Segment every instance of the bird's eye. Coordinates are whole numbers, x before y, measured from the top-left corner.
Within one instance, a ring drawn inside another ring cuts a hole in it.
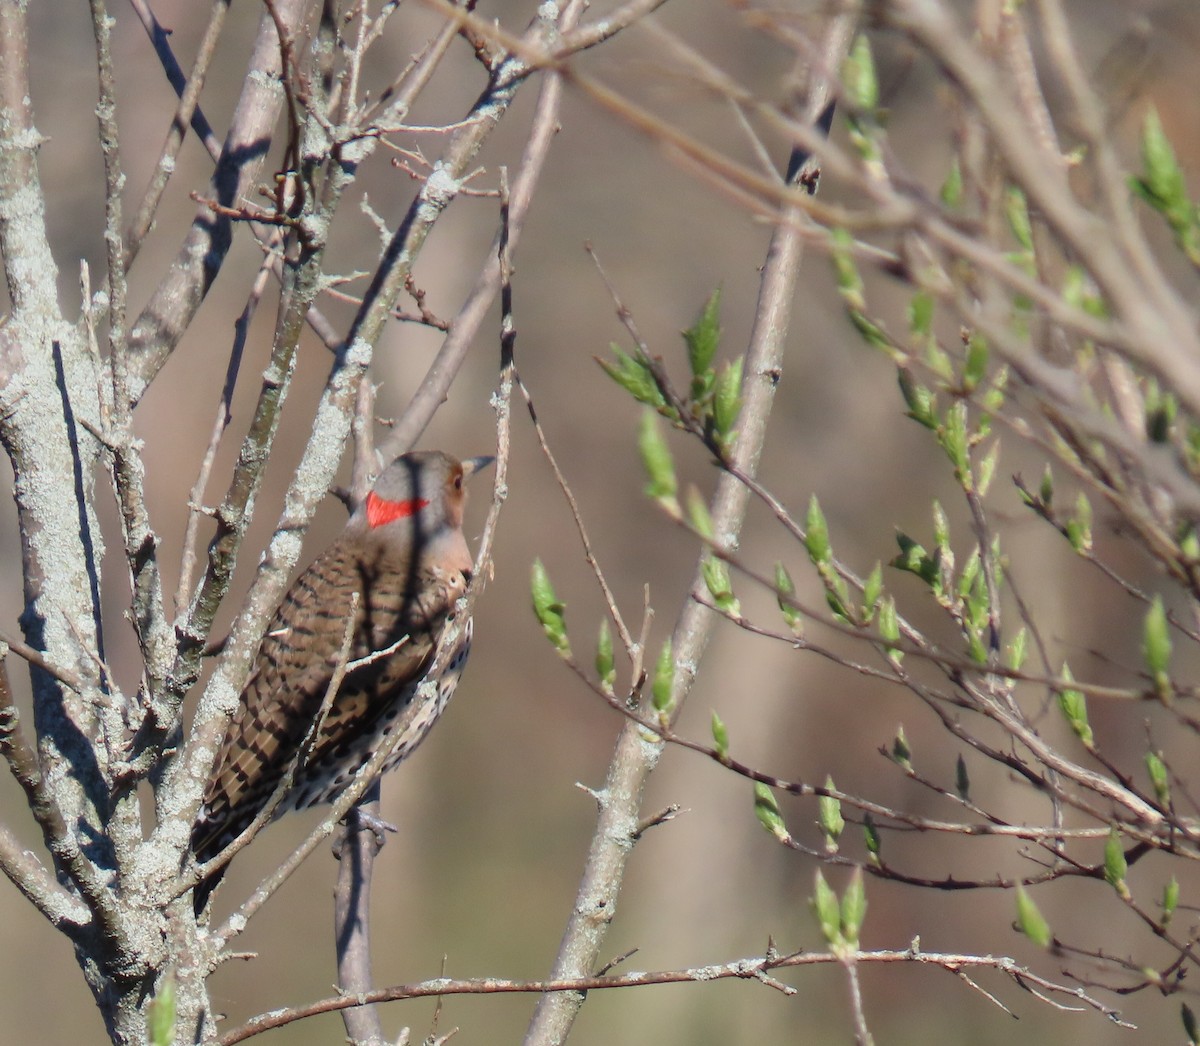
[[[461,490],[463,485],[463,476],[459,473],[455,478],[454,484],[456,489]]]

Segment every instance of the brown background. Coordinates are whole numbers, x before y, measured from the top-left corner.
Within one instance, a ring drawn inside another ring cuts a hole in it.
[[[401,827],[382,855],[375,884],[375,970],[380,985],[450,974],[539,978],[549,970],[594,820],[592,800],[575,785],[600,786],[619,720],[560,664],[528,609],[528,566],[541,555],[566,602],[575,647],[586,660],[603,608],[563,501],[520,408],[516,409],[510,499],[501,523],[494,578],[478,607],[472,664],[442,724],[384,788],[384,816]],[[638,411],[592,362],[625,336],[582,244],[592,242],[650,345],[680,377],[686,365],[679,336],[714,286],[723,288],[724,358],[744,349],[769,229],[637,134],[569,91],[557,140],[516,261],[518,359],[626,617],[636,621],[647,582],[656,611],[653,648],[665,637],[688,587],[697,549],[646,501],[635,442]],[[798,513],[818,493],[839,554],[862,571],[894,554],[893,527],[928,536],[930,494],[940,495],[956,521],[960,557],[970,550],[945,459],[903,414],[892,368],[857,341],[844,319],[824,258],[808,255],[763,467],[766,483]],[[634,854],[607,953],[640,949],[624,969],[674,968],[761,954],[772,937],[782,950],[822,947],[807,905],[814,865],[780,848],[755,823],[748,784],[693,754],[669,750],[649,789],[647,813],[678,802],[686,812],[646,837]],[[727,720],[736,756],[779,775],[822,781],[933,815],[950,812],[876,753],[903,722],[921,770],[952,785],[956,749],[912,700],[725,624],[718,628],[680,728],[704,740],[713,707]],[[592,994],[571,1041],[577,1045],[850,1042],[844,981],[834,969],[788,973],[795,998],[743,981]],[[1094,1014],[1059,1014],[993,973],[979,979],[1021,1018],[1018,1023],[944,972],[895,967],[863,970],[867,1014],[879,1043],[1112,1043],[1181,1041],[1177,1004],[1146,993],[1122,1002],[1139,1032],[1121,1031]],[[78,259],[102,273],[100,161],[94,135],[95,78],[87,13],[81,5],[34,4],[34,101],[63,299],[76,308]],[[188,494],[213,417],[233,328],[259,251],[242,238],[193,328],[139,411],[153,517],[163,541],[166,590],[174,592]],[[1027,598],[1078,676],[1127,683],[1139,660],[1138,610],[1086,572],[1020,506],[1007,474],[1041,474],[1031,453],[1009,439],[991,500]],[[1112,128],[1129,152],[1146,99],[1156,101],[1188,167],[1197,113],[1193,58],[1200,34],[1188,4],[1074,3],[1080,45],[1110,98],[1133,97]],[[330,894],[335,866],[324,849],[278,893],[238,944],[258,958],[232,961],[213,978],[213,1001],[233,1019],[329,994],[334,977]],[[0,1009],[7,1043],[100,1042],[104,1033],[68,947],[11,888],[0,887]],[[869,880],[865,948],[904,948],[918,934],[924,950],[1011,953],[1053,976],[1058,969],[1012,932],[1010,894],[924,894]],[[741,160],[752,156],[727,107],[669,69],[653,41],[635,32],[581,59],[588,70]],[[947,152],[939,84],[898,38],[876,36],[893,149],[911,176],[936,190]],[[782,100],[792,56],[717,0],[667,5],[662,22],[767,99]],[[122,143],[133,205],[156,156],[174,103],[131,12],[116,4]],[[452,316],[496,227],[494,200],[460,199],[437,228],[416,270],[435,313]],[[1059,935],[1146,961],[1163,961],[1101,883],[1070,883],[1037,894]],[[491,450],[497,341],[492,323],[422,443],[465,455]],[[310,338],[238,577],[244,589],[302,447],[329,357]],[[1029,867],[1008,844],[888,837],[889,858],[923,875],[1016,873]],[[168,206],[132,275],[134,304],[143,300],[192,216],[187,191],[204,185],[209,161],[189,139]],[[375,355],[381,414],[399,413],[439,343],[431,333],[395,324]],[[461,1027],[456,1043],[518,1042],[535,999],[508,996],[448,999],[438,1028]],[[236,95],[259,8],[238,3],[202,104],[219,130]],[[412,119],[427,124],[459,118],[483,84],[461,42]],[[119,614],[127,597],[113,515],[105,505],[110,550],[104,589],[111,661],[124,686],[137,688],[133,646]],[[277,825],[237,861],[217,904],[223,912],[302,836],[301,817]],[[764,570],[783,558],[812,595],[804,556],[765,512],[755,509],[742,541],[746,559]],[[223,461],[226,474],[250,411],[274,313],[270,299],[257,318]],[[1100,742],[1134,768],[1141,763],[1143,710],[1094,711]],[[1010,817],[1044,821],[1047,811],[991,768],[970,763],[974,790]],[[12,509],[2,510],[3,628],[15,631],[20,605],[19,548]],[[376,249],[372,225],[347,204],[332,267],[366,268]],[[374,207],[394,224],[412,190],[408,176],[379,164],[364,181]],[[484,157],[488,187],[499,163],[516,164],[533,98],[528,91]],[[371,70],[377,83],[417,47],[431,16],[417,9],[396,18],[390,53]],[[186,67],[207,11],[182,0],[159,10]],[[272,1034],[266,1043],[341,1042],[341,1020],[327,1016]],[[426,1035],[434,1006],[428,1001],[391,1006],[384,1025]],[[699,449],[675,439],[680,473],[709,492],[715,476]],[[886,581],[927,627],[943,630],[913,579],[892,574]],[[0,810],[33,847],[37,835],[8,777],[0,780]],[[896,329],[903,328],[903,290],[880,282],[872,302]],[[309,535],[310,555],[342,525],[332,498]],[[793,831],[814,843],[812,806],[784,803]],[[502,1],[480,10],[522,27],[533,5]],[[1152,862],[1131,877],[1150,903],[1167,872]],[[773,600],[739,585],[748,613],[774,625]],[[1097,532],[1125,570],[1153,582],[1098,521]],[[478,489],[468,531],[478,534],[487,490]],[[1184,904],[1196,902],[1196,879],[1182,883]],[[332,304],[328,314],[344,329],[349,310]],[[767,139],[778,163],[786,145]]]

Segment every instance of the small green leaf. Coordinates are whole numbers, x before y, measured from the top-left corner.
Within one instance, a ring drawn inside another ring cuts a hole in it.
[[[150,1046],[172,1046],[175,1041],[176,1001],[176,988],[174,971],[168,971],[161,981],[158,991],[149,1005],[147,1019]]]
[[[881,602],[879,613],[879,633],[885,644],[889,658],[898,666],[903,659],[904,654],[898,647],[900,631],[894,598],[889,596]]]
[[[1190,1046],[1197,1046],[1200,1042],[1200,1030],[1198,1030],[1196,1018],[1193,1012],[1185,1002],[1181,1006],[1181,1018]]]
[[[831,569],[823,569],[821,572],[826,592],[826,601],[835,619],[843,624],[850,625],[854,624],[849,611],[849,592],[845,581]]]
[[[979,399],[979,405],[986,416],[995,416],[1004,404],[1006,399],[1006,390],[1010,371],[1006,364],[994,370],[990,386]]]
[[[981,461],[979,465],[976,484],[980,497],[986,497],[995,475],[1001,445],[998,439],[993,442]]]
[[[1053,475],[1048,463],[1044,469],[1039,490],[1039,497],[1043,505],[1047,507],[1051,505],[1053,497]]]
[[[1200,539],[1194,526],[1188,525],[1181,536],[1179,542],[1180,553],[1189,564],[1193,564],[1200,560]]]
[[[938,582],[938,564],[930,557],[922,546],[902,532],[897,532],[896,539],[901,553],[890,562],[893,567],[915,574],[932,587]]]
[[[950,529],[948,516],[939,499],[933,499],[931,512],[933,525],[935,546],[942,548],[950,548]]]
[[[1023,626],[1007,647],[1005,661],[1007,667],[1013,671],[1020,671],[1025,661],[1027,655],[1028,635],[1027,629]]]
[[[957,208],[961,201],[963,192],[963,179],[960,165],[956,155],[952,160],[950,170],[940,189],[940,200],[947,208]]]
[[[1172,647],[1164,605],[1160,594],[1156,596],[1144,620],[1143,633],[1143,653],[1146,665],[1152,677],[1157,691],[1164,699],[1170,696],[1170,681],[1168,670]]]
[[[1123,850],[1120,836],[1115,827],[1112,827],[1108,836],[1105,848],[1105,879],[1117,892],[1124,899],[1128,900],[1131,896],[1126,881],[1128,868],[1127,861]]]
[[[656,408],[664,407],[667,403],[646,361],[639,355],[631,356],[627,354],[616,344],[611,344],[611,348],[616,362],[609,362],[596,356],[596,361],[613,380],[627,391],[638,401]]]
[[[649,480],[644,491],[656,500],[673,515],[678,517],[680,512],[676,496],[677,486],[671,454],[664,438],[655,412],[648,410],[643,413],[639,436],[639,446],[643,465]]]
[[[534,559],[531,572],[531,592],[534,611],[546,634],[561,656],[568,658],[571,654],[564,615],[565,605],[558,601],[547,573],[540,559]]]
[[[1195,265],[1200,258],[1200,239],[1198,235],[1196,209],[1189,198],[1183,173],[1179,166],[1172,146],[1164,131],[1156,109],[1150,108],[1143,126],[1142,149],[1144,176],[1132,180],[1132,188],[1141,198],[1162,215],[1175,235],[1176,242]]]
[[[729,744],[728,729],[715,709],[712,713],[711,729],[716,751],[722,762],[728,760]]]
[[[720,300],[720,289],[713,291],[692,327],[682,333],[687,347],[690,367],[694,378],[703,378],[712,366],[720,339],[721,332],[719,324]]]
[[[1093,538],[1091,526],[1092,520],[1092,511],[1089,500],[1082,491],[1077,495],[1076,506],[1076,514],[1066,523],[1066,535],[1073,549],[1079,553],[1089,552],[1093,546]]]
[[[828,944],[837,947],[843,944],[841,932],[841,911],[837,896],[825,880],[820,869],[816,869],[815,875],[814,894],[810,901],[811,907],[816,917],[822,934]]]
[[[818,822],[825,839],[825,848],[827,853],[836,853],[838,849],[838,841],[845,826],[845,822],[841,812],[840,800],[830,796],[818,796]],[[832,778],[828,776],[824,785],[827,790],[835,790],[835,786]]]
[[[817,567],[830,563],[832,555],[827,523],[815,494],[811,498],[806,515],[805,532],[805,545],[811,560]]]
[[[945,383],[950,385],[954,380],[954,366],[950,356],[941,346],[935,337],[930,337],[926,342],[925,347],[924,360],[930,371]],[[900,365],[906,361],[896,360]]]
[[[740,616],[740,604],[732,591],[730,575],[727,563],[713,555],[708,555],[702,560],[701,567],[702,575],[715,606],[723,612],[735,617]]]
[[[707,540],[712,541],[714,536],[713,526],[707,503],[701,495],[695,486],[689,486],[687,497],[688,518],[694,530]]]
[[[986,339],[980,335],[972,333],[967,341],[966,354],[962,376],[962,384],[965,391],[969,393],[975,390],[982,381],[985,374],[989,356],[989,349]]]
[[[1005,212],[1011,230],[1019,245],[1027,252],[1033,252],[1033,237],[1026,199],[1024,194],[1018,187],[1010,187],[1005,194]]]
[[[1159,804],[1165,807],[1170,804],[1170,781],[1168,769],[1161,753],[1151,750],[1146,753],[1145,762],[1150,780]]]
[[[777,563],[775,567],[775,579],[778,605],[785,622],[791,631],[798,636],[803,633],[803,620],[801,612],[790,601],[795,595],[795,588],[792,578],[782,563]]]
[[[967,646],[967,652],[972,661],[979,665],[987,664],[989,655],[987,646],[979,629],[968,627],[964,634]]]
[[[1146,172],[1146,184],[1157,200],[1175,204],[1185,195],[1185,188],[1183,174],[1177,162],[1173,148],[1166,135],[1156,108],[1152,107],[1148,111],[1143,125],[1142,144],[1142,157]]]
[[[1038,947],[1048,949],[1054,940],[1048,923],[1022,885],[1018,884],[1016,892],[1017,914],[1016,928]]]
[[[936,395],[927,387],[917,382],[908,368],[900,367],[897,371],[900,388],[908,409],[907,415],[925,427],[933,431],[937,431],[939,424]]]
[[[932,332],[932,325],[934,313],[934,298],[926,291],[918,291],[910,301],[908,309],[908,317],[910,333],[917,338],[928,337]]]
[[[865,580],[863,588],[863,619],[865,623],[870,623],[878,607],[882,593],[882,565],[877,561],[872,570]]]
[[[669,637],[661,649],[659,657],[656,663],[652,688],[652,701],[656,710],[665,715],[673,708],[673,696],[675,667],[672,650],[672,643]]]
[[[853,236],[845,229],[836,228],[831,231],[831,255],[839,291],[847,308],[854,312],[862,312],[866,306],[863,282],[852,253],[854,242]]]
[[[1156,108],[1151,107],[1141,128],[1141,161],[1146,173],[1145,177],[1135,182],[1135,189],[1143,199],[1168,220],[1172,227],[1186,216],[1189,202],[1186,183],[1172,147]]]
[[[1179,897],[1179,884],[1177,879],[1172,875],[1171,879],[1164,885],[1162,900],[1163,917],[1161,925],[1165,927],[1170,921],[1178,905]]]
[[[840,911],[840,926],[842,935],[850,949],[857,949],[861,930],[867,908],[862,868],[855,866],[841,900]]]
[[[969,556],[959,576],[957,587],[958,594],[961,598],[968,599],[972,597],[974,589],[982,587],[982,578],[981,569],[982,561],[977,546]]]
[[[846,95],[851,105],[857,110],[868,113],[874,112],[878,105],[878,82],[869,42],[865,35],[859,34],[842,66],[842,80]]]
[[[911,759],[912,753],[906,738],[904,728],[900,725],[894,738],[891,754],[894,761],[910,774],[913,770]]]
[[[969,457],[969,443],[967,431],[967,407],[965,402],[959,400],[952,405],[945,415],[943,424],[938,434],[938,439],[954,467],[956,478],[967,492],[972,491]]]
[[[879,831],[870,813],[866,812],[863,816],[864,843],[873,864],[878,865],[881,848],[881,839]]]
[[[601,687],[605,693],[612,695],[616,676],[613,646],[611,631],[607,619],[602,619],[599,630],[595,660],[595,666]]]
[[[763,827],[778,840],[787,843],[790,839],[790,835],[787,830],[777,801],[771,789],[766,785],[757,781],[754,786],[755,802],[755,813]]]
[[[1108,310],[1103,299],[1096,292],[1095,286],[1084,268],[1078,265],[1072,265],[1067,269],[1061,293],[1064,301],[1091,316],[1102,319],[1108,319]]]
[[[717,434],[727,438],[732,435],[741,408],[742,396],[743,359],[740,357],[725,366],[717,377],[713,401],[713,419]]]
[[[1094,744],[1094,735],[1089,723],[1086,699],[1082,691],[1069,687],[1063,687],[1058,692],[1059,707],[1072,730],[1086,748],[1091,749]],[[1068,665],[1064,664],[1061,677],[1066,683],[1074,680]]]
[[[855,329],[869,347],[882,351],[895,358],[897,350],[884,328],[869,318],[864,312],[850,309],[847,314]]]

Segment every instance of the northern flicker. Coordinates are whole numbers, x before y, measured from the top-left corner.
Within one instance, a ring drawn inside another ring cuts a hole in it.
[[[491,457],[457,460],[441,452],[413,452],[398,458],[382,473],[341,534],[291,585],[267,630],[218,757],[192,835],[192,851],[199,862],[209,860],[244,830],[270,800],[321,711],[351,634],[345,674],[276,814],[334,800],[396,728],[404,731],[383,768],[392,769],[424,738],[452,695],[469,651],[471,631],[468,621],[448,666],[438,680],[437,700],[414,717],[402,715],[431,664],[440,637],[470,579],[473,561],[462,530],[467,478],[491,462]],[[195,911],[200,912],[220,878],[221,871],[195,888]]]

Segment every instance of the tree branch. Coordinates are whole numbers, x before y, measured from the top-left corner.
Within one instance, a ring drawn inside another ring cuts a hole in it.
[[[560,979],[586,976],[597,964],[637,830],[644,786],[662,751],[661,743],[648,745],[640,728],[627,723],[620,734],[604,787],[599,792],[599,816],[584,871],[550,977]],[[733,460],[751,476],[756,469],[779,376],[803,241],[795,226],[800,217],[793,207],[784,207],[779,214],[764,267],[755,322],[745,360],[745,390]],[[677,716],[692,685],[715,618],[690,596],[676,623],[672,643],[676,668],[671,702],[672,714]],[[524,1039],[527,1046],[565,1041],[585,997],[575,991],[542,996]],[[719,545],[734,549],[749,496],[747,489],[733,477],[723,473],[714,499],[713,528]],[[849,45],[857,17],[851,13],[832,17],[821,52],[824,69],[837,69]],[[813,75],[805,107],[805,118],[814,124],[830,104],[833,83],[824,75]],[[692,587],[693,593],[706,590],[699,568]]]

